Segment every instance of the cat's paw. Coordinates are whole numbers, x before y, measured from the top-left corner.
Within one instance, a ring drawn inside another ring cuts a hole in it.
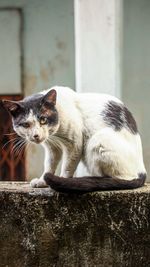
[[[48,187],[48,186],[44,180],[44,179],[39,178],[35,178],[31,180],[30,185],[32,188],[41,188]]]

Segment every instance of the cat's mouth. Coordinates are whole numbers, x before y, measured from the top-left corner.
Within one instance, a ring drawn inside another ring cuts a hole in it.
[[[32,140],[33,143],[38,144],[42,143],[42,141],[41,140],[37,141],[38,140]]]
[[[45,142],[45,138],[41,138],[37,137],[36,138],[32,138],[30,141],[36,144],[39,144],[43,142],[44,140]]]

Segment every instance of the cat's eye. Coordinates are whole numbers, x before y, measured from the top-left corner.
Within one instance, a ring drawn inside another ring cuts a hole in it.
[[[30,123],[28,122],[24,122],[26,123],[21,123],[23,124],[19,125],[25,128],[29,128],[30,127]]]
[[[40,120],[40,124],[43,125],[47,123],[47,118],[45,117],[41,117]]]

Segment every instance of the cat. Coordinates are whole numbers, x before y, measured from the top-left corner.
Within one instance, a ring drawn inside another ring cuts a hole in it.
[[[146,178],[146,171],[144,166],[141,139],[138,131],[136,122],[131,113],[123,103],[115,97],[106,94],[88,93],[78,93],[67,87],[55,86],[49,89],[27,97],[20,101],[13,101],[3,100],[3,104],[12,117],[13,128],[18,135],[27,141],[42,145],[45,151],[44,172],[40,178],[34,178],[30,183],[32,187],[42,187],[49,186],[56,191],[68,193],[84,193],[103,190],[126,189],[138,188],[144,185]],[[80,161],[84,163],[90,175],[80,178],[76,177],[72,178]],[[61,159],[61,168],[60,177],[55,174],[56,168]]]

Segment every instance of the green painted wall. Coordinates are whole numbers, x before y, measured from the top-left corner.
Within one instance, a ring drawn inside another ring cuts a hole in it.
[[[45,1],[37,0],[31,0],[26,3],[23,8],[24,16],[24,33],[23,37],[24,51],[24,76],[25,94],[29,94],[36,91],[56,85],[67,85],[74,88],[75,84],[75,74],[74,51],[74,20],[73,1],[67,0],[43,0]]]
[[[17,45],[22,39],[22,52],[21,54],[22,62],[19,66],[22,70],[22,76],[23,84],[21,91],[23,91],[25,95],[29,95],[50,87],[54,85],[66,85],[75,88],[75,64],[74,31],[74,0],[0,0],[0,12],[2,13],[6,9],[5,13],[12,12],[11,9],[15,12],[20,11],[22,25],[20,35],[13,35],[11,47],[7,49],[6,54],[4,49],[1,51],[1,55],[7,54],[8,58],[8,62],[10,62],[10,56],[14,55],[14,50],[11,49],[13,44]],[[37,146],[30,146],[27,155],[27,179],[35,177],[39,177],[42,173],[44,157],[43,151],[44,150]],[[7,37],[6,24],[5,22],[5,28],[2,23],[1,27],[6,37]],[[14,94],[14,91],[10,90],[10,94]],[[14,63],[14,72],[17,66]],[[17,75],[21,76],[21,72]],[[12,35],[12,29],[11,31],[11,37]],[[8,33],[9,35],[9,28]]]
[[[122,70],[122,96],[124,101],[128,105],[135,116],[139,126],[139,130],[142,136],[143,145],[144,153],[144,158],[147,170],[150,175],[150,0],[123,0],[123,39]]]

